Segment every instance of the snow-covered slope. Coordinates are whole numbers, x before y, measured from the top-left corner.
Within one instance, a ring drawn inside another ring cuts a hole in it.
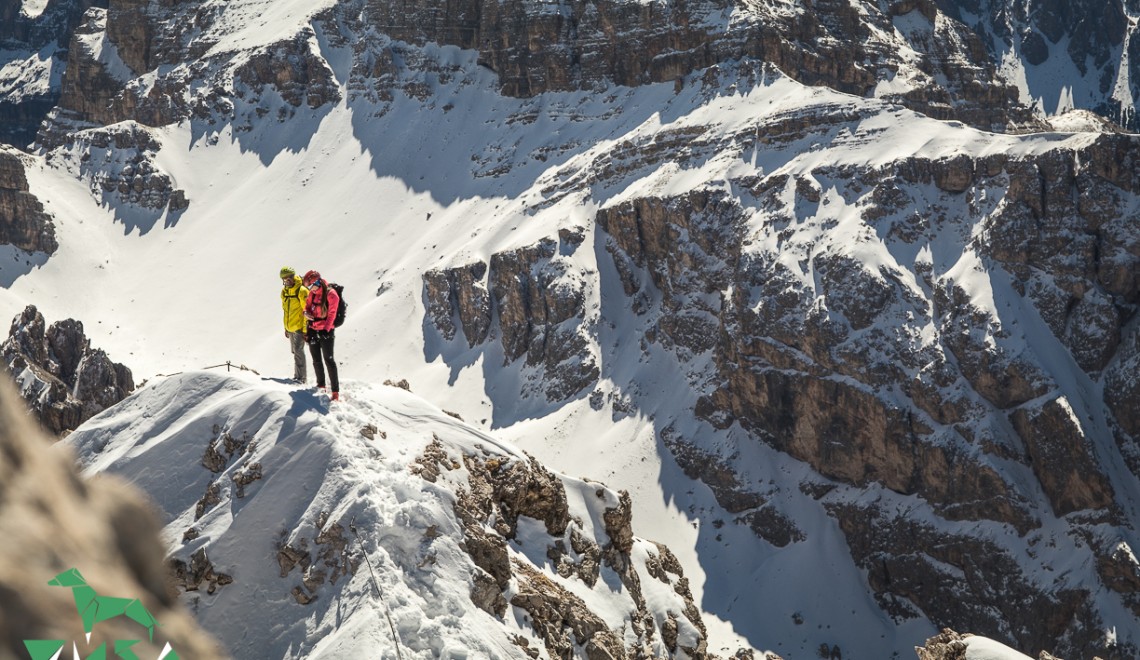
[[[477,488],[470,471],[476,465],[503,472],[532,461],[518,449],[461,422],[421,398],[396,387],[346,381],[346,401],[332,404],[313,390],[247,374],[191,372],[152,383],[116,407],[95,418],[67,439],[87,472],[116,472],[151,495],[162,511],[166,539],[181,567],[183,601],[237,658],[526,658],[526,648],[552,656],[541,629],[544,612],[532,603],[562,592],[567,612],[578,602],[580,621],[567,621],[574,655],[601,648],[602,634],[588,628],[592,615],[620,639],[619,652],[638,648],[652,656],[687,657],[681,648],[697,649],[703,634],[688,618],[677,571],[663,548],[639,538],[631,539],[626,566],[610,565],[608,546],[594,560],[595,579],[586,581],[576,569],[588,551],[621,542],[608,537],[621,497],[597,482],[560,477],[569,520],[560,537],[551,537],[548,524],[505,509],[477,523],[483,533],[496,537],[514,514],[505,548],[513,575],[503,597],[514,603],[499,617],[473,604],[481,561],[461,515],[462,501]]]

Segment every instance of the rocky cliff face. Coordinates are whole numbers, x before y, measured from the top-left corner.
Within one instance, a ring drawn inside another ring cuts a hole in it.
[[[586,290],[621,290],[640,330],[641,347],[659,347],[681,364],[697,400],[691,412],[715,431],[765,444],[810,466],[816,476],[799,487],[837,522],[881,609],[900,621],[917,616],[1063,655],[1124,658],[1135,652],[1102,637],[1103,614],[1092,603],[1101,588],[1136,614],[1138,563],[1119,544],[1136,530],[1126,510],[1137,475],[1136,391],[1139,236],[1132,213],[1137,181],[1127,165],[1140,156],[1140,142],[1129,136],[1101,134],[1033,154],[902,159],[879,166],[822,167],[732,180],[731,189],[636,199],[601,208],[596,217],[598,272],[579,272]],[[783,496],[746,478],[753,467],[683,431],[685,416],[635,399],[631,405],[655,416],[660,436],[686,473],[707,483],[723,508],[777,548],[813,540],[781,511]],[[428,322],[445,340],[463,334],[471,345],[500,340],[508,357],[512,338],[543,324],[543,315],[499,296],[489,296],[482,264],[424,275]],[[1036,579],[1034,566],[1052,566],[1058,522],[1076,543],[1065,550],[1084,557],[1093,583],[1063,587]],[[603,178],[614,160],[633,170],[656,157],[653,142],[601,156],[584,170]],[[588,355],[592,350],[603,373],[610,356],[600,348],[596,328],[615,320],[605,316],[577,325]],[[561,379],[548,369],[559,397],[588,394],[597,378]],[[778,139],[801,139],[837,117],[806,117],[798,129],[771,129]],[[934,522],[919,522],[893,503],[894,494],[918,498]],[[758,130],[730,137],[746,152],[766,134]],[[884,501],[852,501],[851,494],[872,492]]]
[[[629,493],[615,494],[598,483],[594,496],[603,502],[613,501],[603,514],[604,529],[594,536],[570,513],[563,481],[535,461],[503,460],[501,456],[471,454],[461,458],[469,474],[468,485],[456,502],[456,515],[463,525],[464,545],[479,570],[473,577],[472,601],[496,618],[505,616],[509,604],[524,611],[550,656],[570,657],[580,648],[587,658],[634,658],[653,653],[650,643],[656,638],[664,641],[670,653],[692,658],[709,658],[706,630],[678,561],[664,544],[648,544],[648,560],[642,568],[632,555],[635,542]],[[521,516],[540,522],[554,542],[547,547],[547,556],[559,576],[593,588],[603,567],[614,571],[637,608],[628,615],[635,642],[627,635],[624,640],[578,597],[525,562],[510,559],[508,544],[516,541]],[[431,482],[442,472],[461,467],[437,442],[418,460],[419,474]],[[641,580],[650,578],[663,583],[678,607],[664,619],[658,605],[651,606]],[[488,520],[498,521],[490,529]]]
[[[222,651],[177,603],[164,562],[165,550],[159,536],[161,527],[150,505],[132,488],[113,477],[80,478],[70,456],[49,446],[51,441],[36,428],[10,383],[0,379],[0,525],[5,531],[5,542],[0,550],[0,600],[4,617],[0,618],[0,653],[8,657],[26,657],[25,640],[66,640],[83,646],[83,627],[71,589],[47,584],[58,574],[75,568],[101,595],[137,599],[161,623],[150,641],[145,628],[124,616],[97,623],[87,648],[93,651],[101,644],[113,645],[113,640],[143,640],[131,649],[143,657],[157,657],[166,642],[183,658],[225,657]]]
[[[744,57],[769,62],[800,82],[893,101],[941,119],[956,119],[994,131],[1042,127],[1035,105],[1052,114],[1070,107],[1089,109],[1131,127],[1137,91],[1115,81],[1139,79],[1131,52],[1133,31],[1122,2],[1079,4],[1056,2],[898,2],[883,7],[822,1],[807,6],[743,4],[715,1],[684,3],[569,3],[552,13],[531,2],[392,5],[374,0],[353,0],[319,12],[314,21],[332,40],[355,44],[358,71],[377,78],[401,41],[419,46],[431,42],[478,50],[480,62],[498,74],[503,94],[529,97],[543,92],[679,81],[692,72]],[[1,37],[14,45],[9,66],[13,71],[2,111],[15,144],[26,144],[46,110],[59,101],[53,122],[83,118],[104,125],[129,118],[154,127],[195,116],[230,115],[247,101],[233,83],[275,87],[291,104],[315,107],[339,98],[328,65],[316,50],[311,30],[258,48],[252,58],[213,54],[210,48],[221,40],[225,9],[210,4],[64,1],[50,3],[43,13],[31,19],[11,0],[3,8],[12,18]],[[14,71],[29,69],[30,55],[54,41],[53,64],[37,75],[37,94]],[[1065,89],[1031,73],[1042,67],[1070,71],[1079,81]],[[158,70],[156,79],[144,85],[129,83],[130,78]],[[95,62],[120,65],[131,73],[101,71]],[[106,19],[106,27],[92,40],[92,24]]]
[[[27,252],[54,253],[58,246],[51,217],[46,213],[40,200],[30,192],[22,160],[18,152],[0,148],[0,245],[11,245]]]
[[[112,362],[102,350],[92,348],[83,331],[82,323],[71,319],[56,322],[45,328],[45,320],[34,306],[28,306],[21,315],[14,319],[7,340],[0,344],[0,355],[20,386],[21,394],[46,430],[54,434],[60,434],[74,429],[88,419],[125,398],[135,387],[131,371],[124,365]]]
[[[85,11],[92,6],[106,6],[106,0],[52,0],[44,5],[38,13],[24,11],[22,0],[4,0],[0,5],[0,141],[26,150],[34,141],[38,125],[60,99],[60,78],[69,56],[67,48],[71,36]]]
[[[461,331],[469,348],[494,342],[502,353],[504,367],[525,358],[520,364],[533,375],[537,382],[536,389],[550,401],[561,401],[591,386],[600,375],[596,353],[591,340],[596,314],[588,314],[586,307],[586,273],[578,273],[564,257],[574,252],[584,239],[580,233],[566,231],[558,240],[546,239],[533,246],[492,255],[490,265],[480,262],[443,271],[434,270],[423,274],[426,308],[432,325],[444,341],[452,342]]]
[[[1004,0],[953,0],[937,4],[947,15],[966,22],[980,36],[992,59],[999,60],[1003,53],[1019,53],[1024,67],[1031,72],[1041,69],[1069,70],[1065,84],[1045,80],[1029,82],[1030,92],[1039,98],[1046,110],[1052,113],[1066,103],[1091,109],[1132,129],[1136,126],[1135,103],[1137,88],[1134,82],[1137,71],[1133,38],[1136,28],[1128,16],[1135,10],[1126,2],[1055,1],[1011,2]]]
[[[1001,80],[978,35],[932,5],[897,4],[886,14],[876,7],[861,13],[842,3],[821,3],[812,7],[740,5],[716,1],[680,4],[611,2],[568,4],[554,14],[531,2],[442,5],[430,2],[398,8],[375,0],[352,0],[319,12],[314,22],[332,43],[353,44],[355,88],[364,89],[383,76],[402,40],[417,46],[430,42],[479,50],[479,61],[499,75],[502,94],[527,97],[547,92],[678,81],[697,70],[744,57],[773,63],[795,79],[859,95],[879,95],[940,118],[952,118],[999,130],[1036,125],[1031,112],[1019,102],[1016,88]],[[339,99],[329,65],[318,51],[311,31],[261,47],[250,58],[208,54],[220,37],[210,31],[219,17],[217,8],[122,2],[88,12],[72,43],[56,120],[77,118],[102,124],[129,119],[154,127],[194,116],[233,117],[247,102],[255,106],[262,89],[273,88],[292,105],[316,107]],[[135,77],[162,67],[155,80],[143,86],[101,74],[111,58],[120,61]],[[875,85],[885,76],[898,78],[897,92],[877,93]],[[235,83],[247,83],[255,97],[239,93]],[[103,20],[105,28],[91,32]]]

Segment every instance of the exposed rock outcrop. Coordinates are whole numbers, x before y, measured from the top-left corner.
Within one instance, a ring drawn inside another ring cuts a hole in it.
[[[871,514],[828,506],[867,571],[881,608],[901,620],[915,616],[1003,636],[1027,648],[1053,648],[1070,655],[1126,658],[1132,649],[1111,647],[1099,634],[1100,616],[1087,589],[1058,590],[1028,574],[1003,578],[976,567],[989,560],[1011,567],[1046,522],[1066,525],[1102,581],[1133,607],[1136,599],[1129,571],[1106,538],[1132,533],[1116,502],[1118,484],[1105,457],[1140,474],[1137,370],[1140,342],[1135,319],[1140,297],[1140,237],[1131,214],[1140,185],[1128,164],[1140,158],[1135,137],[1114,134],[1065,141],[1035,154],[907,158],[874,167],[846,165],[732,180],[729,191],[696,190],[666,198],[636,198],[598,210],[596,252],[619,281],[595,286],[624,292],[647,359],[652,344],[674,355],[697,398],[695,416],[736,439],[747,435],[810,466],[824,481],[801,484],[802,492],[825,503],[831,489],[876,490],[917,497],[941,520],[966,523],[955,533],[916,528],[905,532],[954,553],[928,562],[878,523],[853,523]],[[778,548],[804,540],[804,534],[744,478],[731,447],[719,454],[658,419],[659,435],[688,475],[707,482],[720,505]],[[503,353],[522,356],[521,330],[543,318],[527,305],[517,275],[492,290],[491,306],[461,303],[460,289],[472,289],[457,269],[424,276],[430,318],[443,336],[488,317],[494,339],[496,318],[509,318]],[[622,143],[545,191],[553,196],[654,169],[671,149],[651,140]],[[742,150],[772,148],[812,136],[832,121],[856,127],[855,116],[833,109],[764,124],[731,137]],[[690,129],[683,153],[695,160],[717,151],[708,133]],[[954,602],[993,604],[968,610],[949,608],[922,584],[944,584],[962,594]],[[1018,540],[974,537],[971,520],[1006,525]],[[1020,605],[1000,605],[984,585],[1007,579]],[[1102,378],[1107,420],[1085,393],[1097,391]],[[654,405],[621,395],[622,411]],[[1030,621],[1019,607],[1059,613]],[[607,395],[599,389],[589,399],[599,411]],[[856,213],[828,211],[829,202]]]
[[[296,567],[300,569],[301,584],[293,586],[291,593],[298,604],[307,605],[317,600],[323,585],[335,585],[339,579],[347,575],[354,575],[362,561],[361,557],[349,554],[349,541],[344,526],[338,522],[329,523],[329,513],[321,512],[315,522],[317,531],[314,541],[315,548],[310,551],[308,539],[302,536],[296,540],[295,545],[279,541],[276,559],[280,569],[280,577],[287,578]]]
[[[919,496],[942,520],[996,520],[1025,538],[1047,519],[1068,516],[1075,536],[1089,536],[1087,525],[1122,525],[1109,468],[1101,465],[1104,440],[1115,436],[1120,455],[1135,472],[1135,325],[1140,236],[1128,218],[1138,184],[1118,163],[1134,160],[1138,144],[1130,137],[1107,135],[1029,156],[910,158],[872,170],[824,167],[792,177],[782,174],[735,182],[737,194],[697,191],[665,199],[637,199],[598,211],[600,258],[611,259],[631,309],[644,318],[645,340],[668,350],[687,366],[708,355],[716,370],[691,369],[689,386],[701,393],[694,412],[716,429],[746,429],[756,439],[811,466],[831,483]],[[1104,646],[1088,591],[1059,591],[1024,574],[1005,590],[1030,610],[1059,614],[1030,620],[978,588],[1000,579],[979,570],[974,578],[959,580],[947,565],[972,575],[983,561],[1013,565],[1019,544],[1007,548],[961,533],[935,537],[916,528],[902,532],[862,529],[870,513],[831,507],[884,610],[900,618],[923,616],[1016,640],[1019,645],[1080,655],[1129,653]],[[660,436],[686,472],[708,483],[719,503],[776,545],[796,542],[794,527],[779,524],[779,511],[741,481],[734,466],[665,425]],[[816,233],[812,218],[825,217],[823,181],[831,181],[833,198],[862,210],[866,230],[895,254],[918,255],[913,261],[872,267]],[[1073,379],[1052,357],[1066,352],[1079,379],[1105,377],[1105,404],[1120,417],[1100,427],[1097,415],[1074,415],[1066,397],[1075,393]],[[987,302],[971,276],[947,271],[955,261],[919,249],[976,225],[985,229],[962,239],[962,248],[986,275]],[[953,602],[994,603],[973,611],[954,611],[917,585],[942,583],[963,593]],[[954,555],[914,561],[902,538],[925,538],[920,547],[955,548]],[[1100,558],[1105,578],[1132,599],[1127,572]],[[1014,477],[1010,461],[1024,469]],[[996,198],[983,191],[1007,190]]]
[[[60,96],[58,80],[68,58],[67,48],[71,35],[87,9],[93,5],[106,4],[106,0],[55,0],[35,6],[18,0],[4,0],[0,5],[0,141],[23,149],[31,145],[35,138],[37,126],[57,102]]]
[[[218,588],[234,583],[231,575],[216,572],[203,547],[196,552],[192,555],[189,563],[176,559],[170,563],[176,580],[175,585],[184,591],[194,591],[203,590],[212,595]]]
[[[456,513],[463,527],[463,546],[477,567],[472,577],[471,600],[493,616],[503,617],[510,605],[522,611],[551,656],[564,657],[581,649],[591,658],[632,658],[647,655],[650,642],[669,631],[671,649],[695,658],[707,657],[707,633],[676,558],[662,545],[645,546],[648,560],[642,568],[633,556],[636,540],[632,527],[632,504],[628,493],[614,493],[599,485],[591,496],[604,506],[599,517],[604,527],[591,529],[586,522],[571,517],[564,480],[545,469],[536,461],[484,454],[463,455],[467,486],[456,500]],[[520,519],[524,517],[540,523],[550,539],[545,553],[555,574],[562,580],[579,580],[592,587],[598,580],[600,570],[613,571],[631,598],[630,625],[637,642],[630,643],[629,631],[623,638],[565,586],[522,562],[509,558],[508,543],[519,540]],[[643,592],[642,579],[656,579],[668,584],[676,598],[676,610],[670,615],[660,611],[661,603],[649,604]],[[461,469],[436,441],[418,461],[419,466],[438,465],[451,472]],[[420,476],[439,478],[438,473],[421,469]]]
[[[704,0],[690,4],[569,3],[556,13],[539,11],[527,1],[485,3],[472,0],[444,6],[433,3],[399,8],[370,0],[349,0],[324,10],[290,37],[258,46],[252,56],[234,60],[211,49],[223,36],[211,28],[224,18],[225,8],[194,4],[123,1],[89,9],[71,42],[59,109],[49,123],[62,125],[75,120],[105,125],[128,119],[156,127],[192,117],[248,124],[237,113],[265,114],[259,98],[272,89],[291,106],[315,108],[340,101],[339,87],[312,27],[317,26],[332,45],[352,45],[354,59],[348,89],[383,104],[396,89],[417,98],[428,98],[423,84],[401,78],[398,69],[443,67],[404,47],[436,43],[478,50],[480,62],[497,73],[503,95],[528,97],[547,92],[678,81],[695,72],[738,59],[767,62],[807,85],[825,85],[850,94],[883,96],[940,119],[958,119],[996,131],[1034,125],[1033,112],[1019,101],[1017,88],[1002,79],[984,43],[988,37],[932,4],[896,3],[886,11],[856,11],[842,2],[817,2],[810,7],[748,5],[736,7],[721,0]],[[713,18],[728,12],[737,16],[727,31]],[[877,89],[877,82],[888,75],[899,79],[890,90]],[[893,20],[907,14],[908,30],[896,31]],[[128,71],[129,80],[116,79],[110,63]],[[51,127],[38,138],[43,145],[53,145]],[[153,76],[141,85],[140,76]]]
[[[45,329],[45,320],[34,306],[28,306],[12,323],[8,338],[0,346],[0,356],[21,385],[21,393],[45,428],[51,433],[60,434],[76,428],[89,418],[124,399],[135,387],[131,371],[122,364],[112,362],[105,352],[91,347],[81,322],[70,319],[56,322]]]
[[[1129,545],[1123,541],[1105,543],[1093,541],[1097,554],[1096,570],[1103,584],[1121,596],[1126,605],[1135,613],[1140,615],[1140,563]]]
[[[11,245],[28,252],[41,252],[51,255],[58,247],[51,217],[45,212],[42,203],[30,190],[23,163],[17,151],[0,148],[0,245]]]
[[[1093,448],[1071,406],[1063,396],[1037,405],[1018,408],[1011,416],[1011,420],[1028,451],[1030,463],[1057,516],[1063,516],[1078,510],[1110,510],[1115,507],[1112,487],[1093,453]]]
[[[251,57],[249,61],[235,70],[234,77],[254,89],[274,88],[288,104],[295,107],[303,105],[313,108],[341,101],[339,86],[329,65],[320,54],[316,36],[310,29],[298,34],[291,39],[274,44]]]
[[[157,657],[166,642],[183,658],[225,657],[224,653],[177,603],[163,559],[166,551],[159,537],[161,527],[150,507],[136,491],[113,477],[81,478],[67,456],[50,446],[50,440],[36,429],[10,383],[0,381],[0,525],[5,531],[5,542],[0,550],[0,599],[4,604],[4,615],[0,620],[0,654],[11,657],[25,657],[24,639],[71,640],[82,646],[82,625],[71,590],[48,584],[57,574],[74,569],[101,595],[139,599],[160,624],[150,641],[144,628],[124,616],[97,623],[87,649],[119,639],[143,640],[131,649],[143,657]]]
[[[964,660],[968,657],[969,639],[975,636],[969,633],[961,634],[949,628],[943,628],[942,632],[937,635],[926,640],[925,646],[914,648],[919,660]],[[1062,660],[1045,651],[1039,653],[1038,660]]]
[[[524,366],[538,370],[545,398],[552,401],[564,400],[593,385],[600,374],[591,337],[593,317],[586,310],[587,286],[585,276],[574,269],[559,255],[574,252],[582,239],[568,233],[562,240],[562,249],[554,239],[546,239],[532,246],[492,255],[489,267],[482,261],[446,270],[432,270],[423,275],[426,318],[445,341],[453,341],[461,328],[470,348],[497,338],[502,348],[505,365],[525,357]]]
[[[1071,649],[1094,649],[1103,644],[1096,616],[1088,604],[1089,593],[1079,589],[1042,590],[1018,565],[1019,560],[989,540],[965,534],[945,534],[926,524],[891,515],[875,507],[836,505],[828,508],[840,524],[857,565],[867,570],[867,580],[884,611],[899,620],[914,617],[913,607],[918,605],[936,626],[959,625],[996,639],[1013,639],[1022,648],[1055,648],[1062,638]]]
[[[156,161],[161,145],[148,128],[134,122],[128,121],[103,128],[87,130],[77,135],[68,135],[60,146],[65,150],[67,159],[76,164],[79,175],[88,181],[92,191],[106,203],[127,204],[156,214],[166,212],[175,217],[191,204],[184,190],[176,188],[174,179],[159,167]]]

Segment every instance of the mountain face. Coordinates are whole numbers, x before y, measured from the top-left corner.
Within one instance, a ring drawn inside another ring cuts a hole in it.
[[[664,546],[634,536],[629,493],[615,492],[598,483],[555,475],[521,452],[471,428],[399,387],[345,383],[346,402],[333,406],[312,391],[264,379],[198,372],[176,376],[142,390],[126,402],[93,420],[66,440],[89,471],[121,474],[158,500],[182,599],[236,657],[362,657],[400,654],[404,657],[583,657],[588,658],[707,657],[705,629],[676,557]]]
[[[1044,116],[1076,108],[1091,110],[1125,127],[1134,129],[1137,71],[1131,41],[1134,9],[1121,2],[904,1],[888,4],[827,2],[768,4],[716,2],[656,3],[564,3],[556,13],[525,2],[400,5],[359,0],[355,2],[314,4],[313,17],[360,47],[367,68],[383,62],[386,39],[417,46],[434,43],[478,51],[479,63],[497,73],[503,95],[530,97],[546,92],[677,81],[694,71],[741,58],[768,61],[799,82],[896,102],[936,118],[955,119],[990,130],[1022,130],[1039,127]],[[215,47],[226,40],[228,13],[211,2],[190,8],[181,3],[55,1],[39,4],[9,0],[0,9],[5,19],[0,35],[7,60],[0,73],[6,140],[24,148],[47,110],[59,102],[60,108],[106,125],[126,116],[155,127],[206,109],[232,76],[293,88],[291,103],[323,103],[331,88],[321,66],[313,66],[300,35],[280,35],[273,50],[191,93],[187,87],[196,75],[183,69],[191,61],[228,59]],[[89,8],[106,10],[106,42],[115,52],[104,57],[105,70],[90,67],[94,15],[84,15]],[[161,69],[154,83],[124,90],[130,78]]]
[[[1063,655],[1115,657],[1122,650],[1103,638],[1093,602],[1104,589],[1137,616],[1139,576],[1127,539],[1133,534],[1136,463],[1137,248],[1134,175],[1116,168],[1137,147],[1133,137],[1082,135],[1056,141],[1042,154],[903,158],[874,167],[826,163],[796,171],[730,180],[732,192],[699,190],[663,198],[641,198],[602,209],[596,216],[600,282],[564,277],[555,255],[575,248],[557,240],[423,277],[428,319],[443,341],[458,336],[525,364],[542,374],[543,391],[551,400],[594,388],[599,370],[588,327],[597,323],[586,310],[584,288],[621,289],[646,358],[653,344],[687,367],[697,431],[684,414],[657,415],[658,434],[688,475],[710,485],[720,505],[777,548],[811,539],[785,511],[797,508],[789,500],[812,498],[835,520],[880,607],[898,621],[920,616],[1015,640],[1021,648],[1051,648]],[[792,493],[746,485],[756,466],[738,456],[740,443],[761,443],[811,466],[815,473]],[[1054,562],[1075,555],[1096,575],[1085,585],[1038,581]],[[1058,523],[1072,541],[1056,546]],[[916,504],[930,517],[916,521]]]
[[[45,212],[41,201],[30,191],[24,167],[23,157],[14,150],[5,147],[0,153],[0,245],[8,245],[27,253],[42,253],[50,255],[58,248],[50,215]]]
[[[1023,101],[1052,114],[1071,108],[1090,109],[1132,130],[1136,129],[1137,70],[1136,47],[1130,43],[1135,31],[1136,5],[1128,2],[1052,1],[1039,2],[939,2],[938,7],[948,16],[970,27],[987,49],[990,59],[1005,70],[1003,78],[1018,83]]]
[[[721,592],[698,603],[761,645],[795,658],[821,648],[859,658],[905,653],[943,626],[983,634],[1019,648],[1070,657],[1135,658],[1139,639],[1140,385],[1137,139],[1084,112],[1047,116],[1072,104],[1130,127],[1130,8],[1101,5],[898,2],[893,4],[509,3],[396,6],[383,2],[264,3],[118,2],[85,10],[72,33],[58,102],[40,128],[27,174],[44,185],[27,193],[55,203],[59,255],[21,231],[10,252],[45,268],[0,265],[14,297],[33,298],[38,281],[71,282],[63,271],[92,265],[66,237],[96,236],[108,248],[106,283],[69,302],[133,323],[152,344],[218,360],[203,348],[261,351],[264,326],[216,321],[246,318],[206,289],[220,280],[242,305],[265,296],[248,269],[276,273],[282,253],[332,261],[362,293],[349,365],[417,364],[441,386],[432,395],[460,402],[496,431],[521,434],[546,464],[597,448],[593,431],[643,424],[653,439],[642,458],[661,456],[695,483],[678,489],[662,477],[660,494],[701,521],[696,561]],[[218,539],[189,523],[217,506],[202,473],[168,516],[186,523],[182,573],[190,590],[232,594],[239,560],[195,552]],[[471,587],[484,612],[543,603],[508,592],[500,549],[518,534],[508,521],[491,541]],[[290,518],[281,550],[293,567],[335,529],[314,510]],[[595,553],[562,527],[561,514],[536,512],[578,579]],[[177,291],[178,333],[144,305],[122,305],[122,292],[151,286]],[[496,492],[495,472],[454,446],[444,451],[473,490]],[[699,636],[679,616],[628,630],[637,644],[659,643],[674,626],[692,649]],[[246,454],[213,456],[225,489],[255,474]],[[829,598],[814,600],[787,575],[821,575]],[[716,561],[728,540],[750,548],[747,568]],[[153,366],[171,359],[120,336],[109,338]],[[204,597],[200,619],[224,628],[227,609]],[[472,502],[459,519],[485,519],[495,498]],[[547,651],[566,648],[535,627],[527,638]],[[176,264],[138,272],[123,254]],[[593,545],[627,547],[595,523]],[[291,595],[296,603],[322,593],[314,581]],[[110,231],[92,232],[84,216],[106,218]],[[627,436],[606,449],[616,456],[635,443]],[[67,186],[77,181],[89,199],[81,206]],[[648,616],[633,602],[629,621]]]

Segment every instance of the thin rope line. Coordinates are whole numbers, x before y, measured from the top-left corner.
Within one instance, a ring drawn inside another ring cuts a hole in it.
[[[355,517],[354,515],[350,521],[349,528],[356,537],[358,543],[370,572],[373,585],[384,607],[386,617],[389,624],[390,630],[395,647],[398,660],[402,660],[400,647],[393,622],[390,615],[390,610],[388,606],[382,590],[379,585],[367,553],[360,538],[359,533],[354,523]]]

